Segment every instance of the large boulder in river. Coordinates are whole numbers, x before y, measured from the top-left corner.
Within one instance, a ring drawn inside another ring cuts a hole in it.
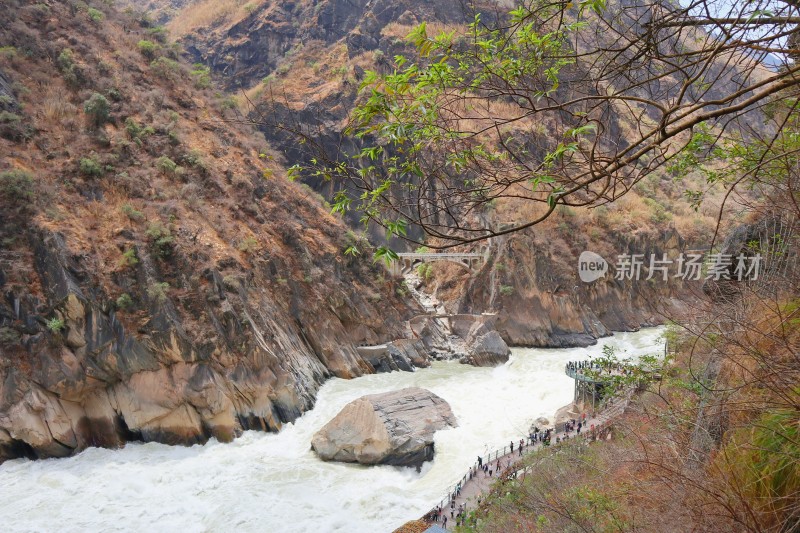
[[[442,398],[424,389],[413,387],[385,393],[364,396],[347,404],[340,413],[314,435],[311,445],[320,458],[327,461],[355,462],[367,465],[383,464],[420,467],[422,463],[433,458],[434,450],[433,436],[436,431],[448,427],[457,427],[457,422],[448,404]]]
[[[460,358],[460,362],[474,366],[489,367],[506,363],[512,351],[494,327],[496,316],[492,315],[456,315],[451,318],[451,328],[454,333],[465,340],[469,353]]]

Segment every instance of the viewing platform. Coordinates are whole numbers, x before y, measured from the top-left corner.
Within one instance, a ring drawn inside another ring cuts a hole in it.
[[[590,361],[573,361],[565,364],[565,374],[574,380],[574,391],[573,402],[574,404],[591,402],[591,406],[593,410],[601,397],[605,386],[611,382],[613,377],[625,375],[623,368],[613,369],[604,368],[597,364]]]

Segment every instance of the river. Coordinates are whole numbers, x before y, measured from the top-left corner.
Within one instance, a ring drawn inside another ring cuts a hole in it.
[[[462,475],[480,453],[523,437],[532,420],[540,416],[552,418],[555,411],[572,400],[572,382],[564,373],[565,362],[600,354],[604,343],[615,346],[623,356],[663,352],[662,327],[631,333],[620,333],[589,348],[561,349],[514,349],[510,362],[498,368],[476,368],[452,362],[435,362],[430,369],[365,376],[354,380],[331,379],[320,389],[316,407],[276,435],[249,431],[232,443],[222,444],[215,441],[191,447],[173,447],[152,443],[130,443],[122,450],[89,449],[72,458],[37,461],[15,460],[0,465],[0,530],[6,532],[27,531],[179,531],[183,533],[228,530],[270,532],[387,532],[421,515],[443,496],[449,486]],[[319,461],[309,448],[312,435],[350,401],[363,395],[383,392],[415,385],[431,390],[449,402],[459,422],[459,427],[438,432],[435,437],[436,455],[434,461],[425,464],[421,472],[399,467],[364,467]]]

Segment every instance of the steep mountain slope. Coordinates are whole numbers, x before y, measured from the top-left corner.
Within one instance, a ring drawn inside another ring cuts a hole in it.
[[[305,163],[309,152],[276,124],[308,131],[327,151],[358,151],[353,138],[341,138],[349,113],[359,100],[358,86],[366,69],[391,72],[393,55],[414,53],[405,36],[419,23],[427,20],[429,35],[441,30],[462,31],[477,11],[489,23],[509,8],[504,2],[483,2],[466,5],[460,2],[347,2],[336,0],[314,2],[195,2],[176,12],[167,25],[171,36],[184,43],[193,60],[207,64],[238,100],[242,111],[260,124],[265,137],[292,163]],[[666,171],[650,176],[620,202],[595,210],[561,209],[549,223],[490,245],[492,259],[476,277],[455,266],[441,263],[425,269],[427,290],[434,291],[455,312],[498,311],[500,330],[508,343],[539,346],[559,346],[589,343],[615,329],[627,330],[662,322],[664,315],[684,310],[681,300],[693,301],[692,288],[674,280],[664,286],[610,280],[586,287],[576,277],[577,256],[584,250],[598,251],[612,264],[621,253],[676,253],[710,246],[719,204],[712,187],[701,210],[695,213],[683,195],[684,189],[694,188],[702,178],[687,175],[679,185]],[[492,204],[480,216],[495,228],[532,218],[536,206],[511,200]],[[526,140],[533,153],[545,153],[552,141],[553,124],[521,122],[514,136]],[[311,178],[306,183],[329,199],[343,183]],[[609,127],[622,140],[633,131],[633,125],[611,113]],[[370,227],[370,238],[380,243],[385,238],[379,228]],[[166,2],[133,3],[137,8],[164,7]],[[392,242],[395,249],[407,249],[406,243]],[[349,221],[357,225],[357,213]]]
[[[354,349],[358,344],[385,342],[401,336],[401,320],[413,312],[397,295],[395,282],[385,280],[378,266],[345,258],[341,252],[358,237],[325,210],[314,192],[288,182],[278,155],[249,131],[227,122],[232,102],[210,88],[206,69],[187,67],[159,29],[148,28],[100,2],[5,2],[0,27],[0,294],[0,460],[21,455],[43,457],[68,455],[91,445],[114,446],[131,439],[191,444],[212,437],[227,441],[245,429],[275,430],[313,405],[316,389],[328,376],[351,377],[375,371]]]

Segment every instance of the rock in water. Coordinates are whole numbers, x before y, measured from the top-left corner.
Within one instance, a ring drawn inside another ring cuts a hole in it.
[[[311,446],[321,459],[328,461],[355,462],[366,465],[382,464],[420,467],[424,462],[433,458],[434,450],[433,434],[444,427],[457,427],[457,422],[448,403],[428,390],[413,387],[385,393],[364,396],[348,404],[329,422],[313,436]]]

